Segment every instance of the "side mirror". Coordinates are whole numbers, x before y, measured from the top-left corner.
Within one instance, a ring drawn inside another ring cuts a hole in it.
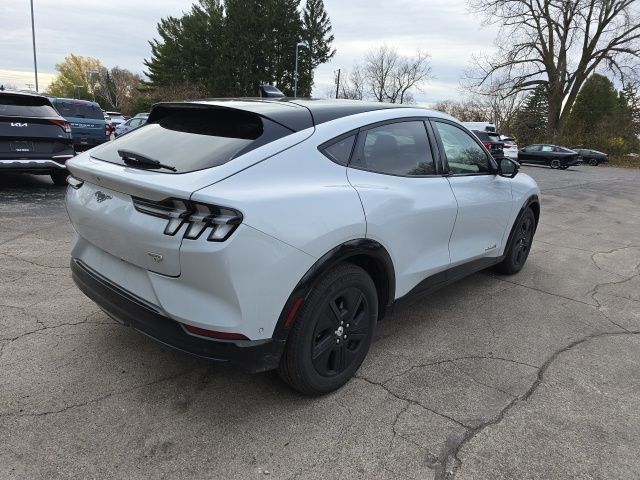
[[[502,158],[498,160],[498,175],[503,177],[510,178],[514,178],[517,174],[521,165],[517,162],[508,158]]]

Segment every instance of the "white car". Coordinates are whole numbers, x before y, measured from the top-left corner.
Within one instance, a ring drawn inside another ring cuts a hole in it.
[[[126,122],[126,120],[124,116],[119,112],[105,112],[111,119],[112,124],[114,129],[125,122]]]
[[[140,117],[136,116],[117,126],[115,130],[115,137],[117,137],[132,130],[141,126],[145,124],[147,119],[146,117]]]
[[[353,376],[367,354],[376,324],[394,303],[408,295],[428,293],[476,271],[493,266],[505,273],[517,273],[526,261],[540,213],[540,191],[532,178],[518,171],[518,165],[507,158],[497,164],[478,139],[453,118],[438,112],[389,104],[346,101],[262,100],[232,100],[158,104],[154,107],[146,125],[70,160],[66,206],[76,233],[72,251],[72,274],[77,286],[113,318],[177,349],[252,372],[276,369],[291,387],[312,396],[337,389]]]
[[[518,146],[515,140],[511,137],[506,136],[502,135],[501,138],[504,144],[503,149],[504,156],[505,156],[517,161],[518,159]]]

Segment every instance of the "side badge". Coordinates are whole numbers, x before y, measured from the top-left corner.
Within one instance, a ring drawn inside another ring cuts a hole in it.
[[[163,261],[163,256],[160,254],[159,254],[152,252],[147,252],[147,256],[148,254],[155,262],[159,263]]]

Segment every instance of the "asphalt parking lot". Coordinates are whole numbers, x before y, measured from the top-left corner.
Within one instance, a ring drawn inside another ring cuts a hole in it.
[[[537,179],[543,192],[542,218],[529,261],[522,272],[509,278],[484,271],[399,310],[379,324],[372,350],[356,378],[338,392],[319,399],[303,398],[289,390],[272,374],[250,376],[174,352],[112,321],[74,287],[68,269],[71,230],[63,205],[64,189],[53,186],[47,177],[1,176],[0,184],[0,479],[105,479],[109,478],[288,479],[358,479],[639,478],[640,464],[640,170],[582,166],[563,171],[524,166],[522,170]]]

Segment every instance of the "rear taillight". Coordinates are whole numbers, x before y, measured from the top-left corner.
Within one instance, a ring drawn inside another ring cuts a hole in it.
[[[483,145],[489,150],[491,150],[492,146],[492,143],[490,142],[483,142]]]
[[[58,126],[63,129],[65,133],[70,134],[71,132],[71,128],[70,124],[66,121],[62,120],[57,120],[53,119],[55,120],[50,120],[51,122],[52,123]]]
[[[134,208],[139,212],[167,219],[167,223],[163,234],[172,236],[176,234],[184,224],[188,225],[183,238],[194,240],[198,239],[206,230],[211,229],[206,240],[217,242],[225,241],[233,232],[242,221],[243,217],[241,213],[233,209],[178,199],[167,199],[159,202],[133,197]]]

